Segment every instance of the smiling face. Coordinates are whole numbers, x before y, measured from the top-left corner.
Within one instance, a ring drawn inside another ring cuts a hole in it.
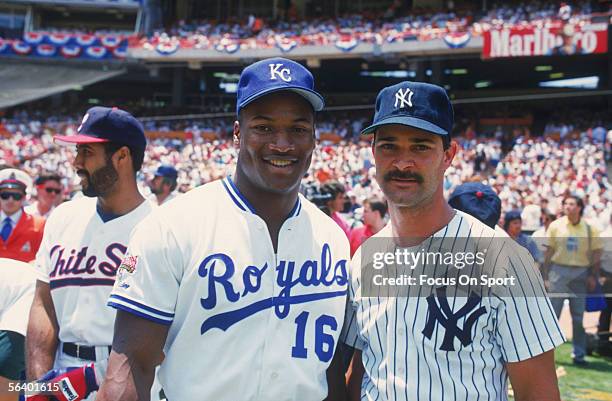
[[[314,133],[314,112],[312,107],[302,96],[289,92],[279,92],[264,96],[242,109],[240,115],[240,122],[235,124],[234,135],[239,141],[239,150],[237,167],[252,186],[265,191],[277,193],[286,193],[298,189],[302,178],[309,167],[315,144]]]
[[[376,178],[382,190],[389,202],[399,207],[414,208],[420,207],[430,203],[435,196],[443,196],[442,188],[444,173],[451,163],[456,151],[456,146],[453,142],[448,149],[444,150],[442,138],[438,135],[432,134],[422,130],[398,124],[382,125],[376,132],[375,139],[372,146],[376,165]]]

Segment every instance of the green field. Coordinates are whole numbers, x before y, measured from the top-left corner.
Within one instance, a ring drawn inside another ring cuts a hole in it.
[[[612,359],[597,356],[587,357],[589,364],[587,367],[578,367],[573,365],[571,357],[571,343],[567,343],[556,349],[556,355],[557,371],[559,378],[559,384],[562,401],[584,400],[603,401],[612,401]]]

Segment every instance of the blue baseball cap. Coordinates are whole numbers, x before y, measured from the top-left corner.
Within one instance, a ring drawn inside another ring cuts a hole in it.
[[[54,136],[54,140],[59,144],[66,145],[92,143],[106,143],[111,142],[129,146],[144,152],[146,145],[146,139],[143,127],[139,121],[129,113],[115,107],[112,108],[96,106],[89,109],[84,116],[81,123],[77,129],[77,134],[68,136],[58,135]]]
[[[156,171],[154,176],[157,176],[171,179],[176,180],[178,175],[178,171],[172,166],[168,165],[160,165]]]
[[[245,68],[242,72],[238,83],[236,112],[239,113],[241,109],[257,99],[268,94],[280,91],[290,91],[298,94],[305,98],[312,106],[315,111],[319,111],[323,109],[324,105],[324,101],[322,96],[314,90],[314,80],[310,71],[299,63],[288,59],[277,57],[262,60],[252,64]]]
[[[477,182],[471,182],[458,185],[449,197],[448,202],[451,207],[464,212],[476,218],[490,227],[494,228],[500,219],[501,213],[501,200],[491,187]]]
[[[362,130],[361,135],[370,134],[383,125],[396,124],[404,125],[427,131],[431,133],[450,138],[454,119],[453,108],[445,90],[439,86],[427,83],[405,81],[398,84],[384,88],[379,93],[376,100],[373,124]]]

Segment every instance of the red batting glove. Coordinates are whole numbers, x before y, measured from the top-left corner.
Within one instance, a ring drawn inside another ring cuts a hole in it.
[[[80,401],[85,399],[93,392],[98,390],[99,386],[96,379],[94,363],[80,367],[72,367],[60,370],[51,370],[39,380],[48,382],[49,386],[52,391],[52,395],[36,395],[27,397],[27,401]]]

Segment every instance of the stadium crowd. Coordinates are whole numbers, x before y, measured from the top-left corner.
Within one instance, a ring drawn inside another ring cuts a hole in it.
[[[556,214],[561,212],[560,201],[565,194],[574,193],[586,199],[585,217],[601,230],[607,227],[612,206],[612,190],[606,168],[606,155],[610,155],[610,124],[592,119],[588,121],[547,123],[544,131],[546,135],[538,137],[531,135],[527,129],[515,129],[515,137],[503,135],[500,128],[485,135],[475,135],[470,127],[454,135],[461,148],[446,176],[445,190],[448,195],[457,185],[467,181],[481,181],[494,187],[502,200],[502,211],[522,209],[531,203]],[[150,141],[139,181],[145,194],[149,191],[148,184],[159,164],[173,165],[178,171],[178,191],[183,192],[226,175],[235,161],[235,152],[231,139],[231,120],[210,119],[202,121],[161,122],[147,121],[144,126],[151,131],[167,131],[182,130],[188,133],[186,139],[160,138]],[[353,213],[368,198],[381,195],[374,179],[374,164],[369,142],[359,138],[358,133],[369,121],[345,114],[331,118],[329,112],[317,125],[317,135],[322,139],[315,152],[309,175],[303,180],[306,186],[317,185],[337,180],[343,187],[350,202],[348,218],[352,225],[358,225],[360,216]],[[0,125],[0,133],[7,135],[0,150],[0,163],[24,169],[33,179],[49,171],[63,176],[64,198],[69,198],[78,192],[79,179],[71,165],[74,155],[74,149],[54,146],[52,135],[58,133],[69,135],[75,131],[78,123],[76,119],[39,116],[42,120],[33,119],[37,113],[16,112]],[[216,138],[202,137],[201,132],[215,132]],[[328,141],[334,137],[342,140]]]
[[[438,39],[449,33],[460,32],[469,32],[473,35],[478,35],[494,26],[550,22],[559,19],[559,2],[540,1],[517,4],[509,3],[496,4],[484,11],[474,8],[454,9],[454,5],[443,11],[432,12],[427,10],[404,12],[400,6],[395,4],[385,11],[377,13],[370,11],[358,14],[348,14],[333,18],[322,16],[304,20],[298,20],[289,12],[282,14],[286,17],[266,20],[250,15],[248,19],[231,19],[221,23],[211,20],[180,21],[175,25],[167,29],[156,30],[152,35],[133,41],[132,46],[148,48],[152,48],[160,43],[180,43],[181,47],[201,49],[215,48],[219,45],[239,44],[243,48],[270,48],[289,41],[294,41],[296,45],[313,45],[317,46],[334,44],[340,40],[353,40],[370,43]],[[594,10],[589,1],[575,2],[567,11],[573,23],[578,23],[590,20]]]

